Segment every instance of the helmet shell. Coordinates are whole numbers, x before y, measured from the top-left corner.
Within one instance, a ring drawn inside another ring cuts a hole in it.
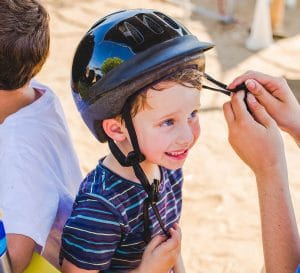
[[[73,96],[78,109],[85,123],[99,141],[104,142],[108,139],[102,128],[101,121],[120,114],[127,98],[153,82],[158,80],[188,65],[196,65],[200,71],[204,71],[205,62],[203,52],[213,47],[211,43],[201,42],[194,36],[181,24],[170,17],[158,11],[145,9],[137,9],[133,10],[124,10],[109,15],[97,21],[84,36],[78,46],[73,60],[71,84]]]

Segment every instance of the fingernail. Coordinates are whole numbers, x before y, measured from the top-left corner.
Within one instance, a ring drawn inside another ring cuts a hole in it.
[[[256,86],[256,84],[254,80],[248,79],[250,80],[248,80],[245,82],[247,87],[251,89],[254,89]]]
[[[249,103],[256,103],[257,101],[255,97],[250,93],[247,94],[247,99]]]

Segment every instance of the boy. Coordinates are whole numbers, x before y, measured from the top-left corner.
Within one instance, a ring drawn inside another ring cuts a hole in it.
[[[183,273],[184,269],[180,254],[180,230],[177,224],[181,210],[182,166],[190,150],[199,136],[200,130],[197,114],[200,106],[199,99],[199,90],[201,86],[201,77],[204,70],[204,51],[212,48],[211,44],[201,42],[181,25],[166,15],[158,11],[141,9],[122,11],[107,16],[96,23],[81,40],[74,57],[72,71],[72,90],[77,107],[85,122],[96,138],[102,142],[108,141],[111,153],[101,160],[96,168],[85,178],[75,201],[72,214],[65,225],[62,238],[61,260],[63,272],[144,272],[166,273],[172,270],[177,273]],[[166,235],[164,239],[155,235],[162,234]],[[158,245],[157,240],[164,240]]]
[[[54,265],[58,264],[58,251],[60,247],[60,234],[65,220],[69,215],[74,196],[79,186],[81,175],[77,159],[72,146],[64,115],[58,100],[52,91],[45,86],[31,79],[39,72],[47,57],[49,49],[49,34],[48,15],[44,8],[36,0],[1,0],[0,5],[0,181],[0,209],[3,213],[3,220],[7,233],[8,249],[12,262],[14,273],[22,273],[30,261],[34,250],[40,251],[44,247],[43,253]]]
[[[244,82],[251,93],[246,98],[252,117],[247,110],[243,101],[243,92],[233,95],[232,100],[224,105],[224,113],[229,127],[229,140],[234,149],[241,158],[255,172],[260,207],[263,245],[265,262],[265,269],[267,273],[294,273],[300,262],[300,240],[289,190],[287,170],[283,143],[276,124],[294,138],[298,145],[300,144],[300,106],[285,80],[281,78],[277,78],[257,72],[250,71],[235,79],[229,88],[234,88]]]

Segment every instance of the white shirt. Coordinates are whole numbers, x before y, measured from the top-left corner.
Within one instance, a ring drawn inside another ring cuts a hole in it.
[[[61,231],[64,224],[71,211],[73,201],[79,187],[82,177],[77,159],[71,141],[62,108],[57,98],[50,89],[32,80],[31,87],[40,90],[43,94],[39,99],[6,118],[0,126],[0,209],[3,213],[3,221],[7,233],[21,234],[32,238],[37,244],[43,248],[43,255],[57,267],[59,252]]]

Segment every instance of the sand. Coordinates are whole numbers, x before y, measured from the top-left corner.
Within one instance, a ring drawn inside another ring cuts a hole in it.
[[[49,58],[42,71],[37,78],[53,88],[62,102],[83,173],[85,174],[95,166],[99,158],[107,152],[106,146],[97,142],[85,126],[75,108],[71,95],[69,84],[70,68],[75,49],[80,39],[88,28],[100,17],[116,10],[141,7],[157,9],[168,13],[184,23],[199,39],[215,43],[217,47],[206,54],[206,71],[218,79],[228,83],[236,76],[250,69],[263,71],[271,74],[284,76],[292,80],[293,87],[299,90],[300,70],[300,24],[299,15],[300,8],[286,11],[285,28],[287,38],[276,42],[272,46],[258,52],[251,52],[244,47],[251,23],[255,1],[237,1],[236,14],[237,24],[225,25],[206,17],[191,13],[179,6],[162,1],[138,0],[123,1],[111,0],[44,0],[51,17],[51,52]],[[260,272],[263,265],[259,213],[254,175],[234,153],[227,141],[227,128],[222,111],[222,104],[229,98],[209,91],[202,91],[202,109],[200,120],[202,130],[200,138],[185,164],[184,169],[185,175],[183,209],[181,224],[183,232],[182,253],[187,273],[213,272],[232,273],[247,273]],[[300,210],[300,151],[288,135],[283,134],[289,171],[290,186],[297,217]],[[212,10],[216,9],[216,1],[198,0],[193,3]]]

